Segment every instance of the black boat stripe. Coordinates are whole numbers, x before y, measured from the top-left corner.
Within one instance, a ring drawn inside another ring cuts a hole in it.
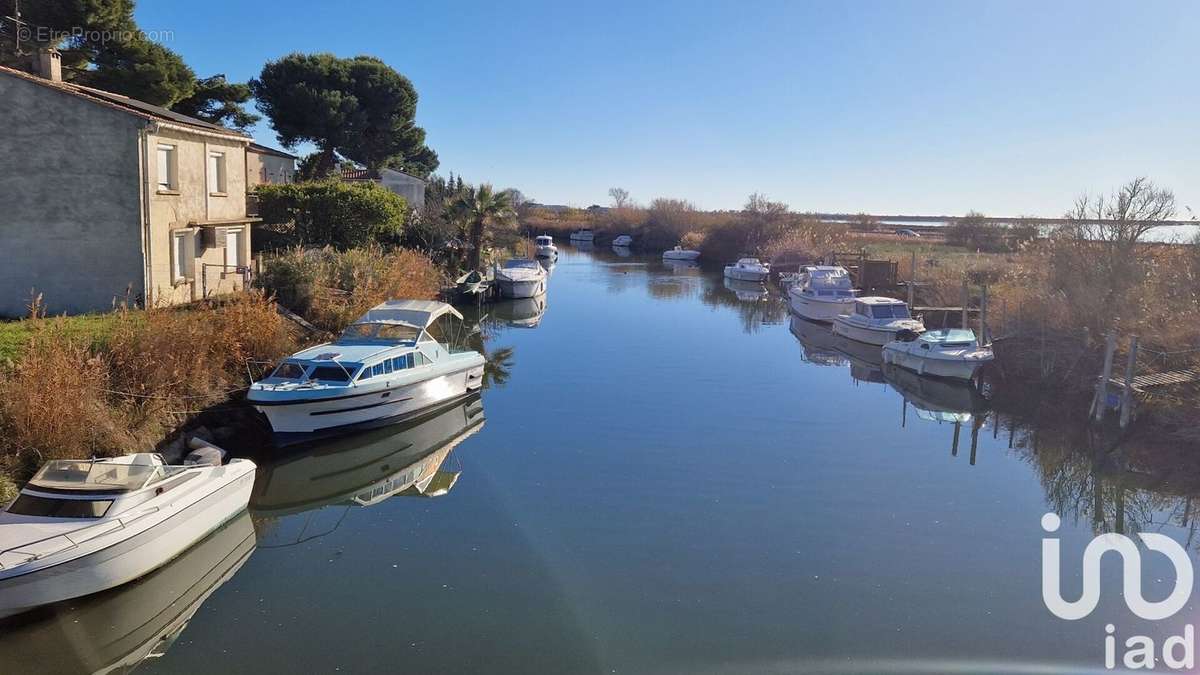
[[[329,410],[309,412],[310,416],[319,416],[342,413],[368,409],[395,403],[400,403],[411,400],[414,397],[405,397],[403,398],[386,400],[378,403],[341,409],[335,410]]]

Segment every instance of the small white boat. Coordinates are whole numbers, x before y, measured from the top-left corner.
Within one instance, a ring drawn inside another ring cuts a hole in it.
[[[573,242],[592,242],[594,239],[594,232],[589,228],[585,227],[571,233],[569,238]]]
[[[983,366],[994,359],[992,348],[979,345],[974,332],[968,329],[953,329],[926,332],[920,335],[902,332],[898,339],[883,345],[884,362],[902,367],[920,374],[963,380],[972,380]]]
[[[833,332],[853,340],[881,347],[885,344],[894,340],[899,332],[907,330],[917,334],[924,332],[925,328],[922,322],[911,317],[908,306],[902,301],[884,297],[865,297],[856,299],[851,313],[838,316],[833,320]]]
[[[278,444],[306,440],[316,433],[327,434],[397,423],[433,406],[453,400],[481,387],[485,359],[477,352],[451,346],[448,341],[454,329],[453,318],[462,321],[462,315],[446,303],[417,300],[391,300],[375,306],[346,329],[337,341],[305,349],[284,360],[268,377],[252,385],[246,399],[268,418]]]
[[[503,266],[495,271],[494,278],[500,289],[501,296],[507,298],[530,298],[546,292],[547,286],[547,271],[535,260],[520,258],[506,260]]]
[[[796,314],[807,319],[815,321],[831,322],[839,316],[851,311],[857,293],[852,287],[848,271],[839,266],[802,266],[800,273],[788,287],[789,307]]]
[[[617,247],[629,247],[633,244],[633,239],[630,235],[624,234],[616,237],[612,242],[612,246]]]
[[[488,283],[486,277],[479,271],[472,270],[459,277],[456,281],[456,291],[463,296],[476,296],[486,291]]]
[[[554,244],[552,236],[547,235],[540,235],[535,238],[536,252],[536,256],[540,258],[551,258],[558,256],[558,250]]]
[[[698,260],[700,256],[700,252],[695,250],[686,250],[677,245],[672,249],[664,252],[662,256],[663,260],[670,261],[694,261]]]
[[[114,458],[85,460],[52,460],[45,464],[0,515],[0,616],[12,615],[45,604],[88,595],[128,583],[168,563],[246,508],[254,481],[255,463],[240,458],[223,465],[224,451],[193,438],[191,453],[182,465],[166,465],[159,454],[141,453]]]
[[[757,258],[749,257],[739,259],[735,264],[724,266],[724,276],[729,279],[740,281],[763,282],[769,277],[770,271],[769,265],[760,262]]]

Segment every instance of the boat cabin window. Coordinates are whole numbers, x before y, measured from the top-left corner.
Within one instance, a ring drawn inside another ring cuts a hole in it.
[[[310,379],[334,382],[348,382],[350,378],[349,372],[352,372],[353,368],[349,367],[344,368],[338,365],[321,365],[314,367],[310,375]]]
[[[420,366],[430,364],[431,360],[422,353],[416,351],[415,355],[411,354],[408,356],[413,356],[414,360],[415,366]]]
[[[904,319],[909,318],[907,306],[898,304],[896,305],[875,305],[871,306],[872,312],[871,316],[876,319],[895,318]]]
[[[504,263],[503,268],[506,269],[517,269],[521,268],[528,269],[533,269],[541,266],[536,261],[525,259],[510,259]]]
[[[359,323],[350,326],[343,332],[340,339],[345,340],[381,340],[393,342],[415,341],[420,331],[417,327],[400,324]]]
[[[20,494],[7,510],[11,514],[59,518],[98,518],[103,516],[112,504],[114,500],[66,499],[45,497],[26,494]]]
[[[297,363],[287,362],[279,365],[270,377],[284,379],[303,379],[305,371],[305,367]]]
[[[392,365],[394,372],[412,367],[414,358],[412,352],[403,356],[396,357],[392,359]]]

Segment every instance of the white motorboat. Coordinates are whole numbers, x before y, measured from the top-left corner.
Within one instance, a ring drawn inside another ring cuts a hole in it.
[[[594,239],[594,232],[589,228],[585,227],[571,233],[569,238],[573,242],[592,242]]]
[[[992,349],[987,346],[980,346],[973,331],[966,329],[952,329],[925,332],[919,335],[903,332],[894,340],[883,346],[883,356],[885,363],[893,364],[920,374],[964,380],[972,380],[983,366],[992,361],[994,357]]]
[[[552,237],[548,235],[540,235],[535,238],[536,256],[540,258],[552,258],[558,256],[558,250],[553,241]]]
[[[852,287],[848,272],[840,266],[802,266],[800,273],[788,287],[789,306],[792,311],[803,318],[814,321],[831,322],[839,316],[851,312],[857,292]]]
[[[729,279],[761,283],[767,280],[770,274],[770,266],[761,262],[756,258],[748,257],[739,259],[736,263],[724,267],[724,276]]]
[[[520,258],[506,260],[503,266],[495,271],[494,278],[499,287],[501,296],[507,298],[531,298],[546,292],[547,286],[547,271],[535,260]]]
[[[672,249],[664,252],[662,256],[663,260],[668,261],[695,261],[699,259],[701,255],[699,251],[683,249],[677,245]]]
[[[166,465],[159,454],[143,453],[105,459],[81,460],[52,460],[45,464],[0,515],[0,617],[15,614],[38,606],[87,595],[126,584],[168,563],[246,508],[254,481],[255,463],[239,458],[223,464],[223,450],[193,439],[193,451],[182,465]]]
[[[452,307],[442,302],[415,300],[391,300],[375,306],[346,329],[337,341],[302,350],[286,359],[266,378],[252,385],[246,399],[268,418],[279,444],[305,440],[316,434],[327,434],[400,422],[427,409],[481,388],[485,358],[475,351],[450,345],[449,338],[454,332],[454,320],[464,318]]]
[[[0,661],[10,673],[129,673],[145,660],[162,657],[208,598],[235,575],[256,549],[255,528],[248,511],[243,510],[226,524],[165,565],[132,583],[88,596],[65,601],[9,622],[0,636]]]
[[[833,320],[833,331],[837,334],[861,342],[882,347],[886,343],[896,339],[898,332],[907,330],[918,334],[924,332],[925,328],[922,322],[911,317],[908,306],[902,301],[884,297],[864,297],[855,299],[851,313],[838,316]]]
[[[488,287],[488,281],[482,273],[473,269],[459,277],[456,281],[456,290],[459,295],[465,298],[477,296],[485,292]]]
[[[633,239],[630,235],[624,234],[616,237],[612,242],[612,246],[617,247],[629,247],[633,244]]]

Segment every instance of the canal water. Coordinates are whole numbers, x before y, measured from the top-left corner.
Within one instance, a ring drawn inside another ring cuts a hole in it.
[[[1080,597],[1083,549],[1098,531],[1158,531],[1185,545],[1194,562],[1189,496],[1170,481],[1143,476],[1112,459],[1122,450],[1078,448],[1080,435],[1054,428],[1033,429],[992,410],[979,392],[882,369],[877,351],[833,338],[827,328],[789,317],[784,299],[757,286],[730,287],[717,269],[666,266],[658,259],[563,247],[545,298],[468,312],[491,361],[483,397],[443,408],[414,423],[278,454],[264,449],[250,511],[156,574],[123,588],[47,610],[0,629],[0,670],[7,672],[89,672],[123,664],[147,673],[247,672],[588,673],[902,672],[1101,671],[1105,666],[1105,624],[1115,627],[1117,666],[1133,633],[1152,638],[1161,664],[1161,644],[1193,621],[1194,603],[1169,619],[1151,622],[1134,615],[1122,599],[1120,558],[1104,556],[1100,603],[1088,617],[1070,622],[1053,616],[1042,599],[1042,540],[1054,536],[1061,544],[1063,597]],[[1142,549],[1144,597],[1166,598],[1176,578],[1165,556]],[[1063,525],[1051,536],[1041,527],[1046,512],[1059,513]]]

